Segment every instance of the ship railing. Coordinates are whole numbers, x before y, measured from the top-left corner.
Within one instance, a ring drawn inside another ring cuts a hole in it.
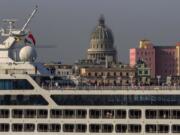
[[[180,90],[180,86],[42,86],[42,88],[49,90]]]

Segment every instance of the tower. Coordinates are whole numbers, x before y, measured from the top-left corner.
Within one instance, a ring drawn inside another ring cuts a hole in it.
[[[87,51],[87,59],[97,60],[99,61],[103,61],[105,62],[107,60],[116,63],[117,59],[116,55],[117,55],[116,49],[115,49],[113,45],[114,43],[114,38],[111,29],[110,29],[106,26],[104,17],[102,14],[99,19],[99,23],[98,24],[94,30],[91,34],[90,41],[90,47]]]

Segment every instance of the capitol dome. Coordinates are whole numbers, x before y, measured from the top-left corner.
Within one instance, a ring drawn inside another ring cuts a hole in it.
[[[113,62],[116,62],[116,50],[113,45],[114,43],[114,39],[112,31],[105,25],[105,20],[103,16],[102,15],[99,19],[99,23],[98,24],[94,30],[91,34],[90,43],[90,47],[87,52],[87,57],[88,59],[105,60],[107,56],[111,58]]]

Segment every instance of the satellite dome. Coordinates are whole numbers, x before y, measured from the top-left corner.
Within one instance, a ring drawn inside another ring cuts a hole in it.
[[[21,61],[34,61],[36,59],[37,55],[35,48],[31,46],[26,46],[22,48],[19,53],[19,57]]]

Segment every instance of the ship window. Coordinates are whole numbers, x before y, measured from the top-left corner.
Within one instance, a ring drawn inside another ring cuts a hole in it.
[[[48,116],[48,111],[43,109],[39,109],[41,110],[37,110],[37,118],[47,118]]]
[[[23,125],[21,124],[12,124],[12,131],[17,132],[22,132],[23,130]]]
[[[61,125],[59,124],[50,124],[49,127],[49,131],[52,132],[60,132],[61,128]]]
[[[158,125],[157,128],[158,133],[168,133],[169,131],[169,125]]]
[[[158,110],[158,115],[160,116],[157,116],[161,119],[166,119],[170,118],[170,110]]]
[[[172,125],[172,133],[180,133],[180,125]]]
[[[136,133],[141,132],[141,125],[130,124],[129,126],[128,124],[128,132],[131,133]]]
[[[102,118],[110,118],[108,119],[113,118],[114,118],[114,110],[102,110]]]
[[[145,113],[147,119],[153,119],[157,118],[157,110],[146,110]]]
[[[40,95],[0,95],[0,105],[48,105],[48,102]]]
[[[51,95],[51,98],[59,105],[82,105],[87,106],[85,105],[95,106],[93,105],[97,106],[102,105],[100,106],[115,105],[140,105],[155,106],[159,105],[164,106],[169,106],[173,105],[177,106],[180,105],[180,95]]]
[[[50,117],[53,118],[61,118],[62,116],[62,110],[58,109],[54,109],[50,110]]]
[[[9,130],[9,124],[5,123],[0,123],[0,132],[8,132]]]
[[[40,132],[48,132],[48,124],[38,124],[37,127],[37,131]]]
[[[0,90],[30,90],[34,89],[34,88],[27,80],[23,79],[0,79]]]
[[[66,132],[74,132],[74,125],[72,124],[64,124],[63,127],[63,131]]]
[[[113,125],[109,124],[103,124],[102,127],[102,132],[105,133],[111,133],[113,130]]]
[[[87,112],[86,110],[76,110],[76,118],[86,118]]]
[[[145,131],[148,133],[156,133],[156,125],[146,125],[145,127]]]
[[[36,110],[34,109],[27,109],[25,110],[24,111],[24,117],[27,118],[36,118]]]
[[[76,127],[76,132],[86,132],[87,128],[87,125],[83,124],[77,124]]]
[[[9,116],[9,110],[7,109],[1,109],[0,112],[0,118],[8,118]]]
[[[126,110],[116,110],[115,113],[115,118],[124,119],[126,118]]]
[[[23,116],[23,110],[19,109],[13,109],[12,112],[12,117],[15,118],[22,118]]]
[[[98,110],[93,109],[91,110],[89,110],[89,117],[92,118],[101,118],[101,110],[96,109]]]
[[[101,125],[97,124],[90,124],[89,127],[89,132],[93,133],[97,133],[101,132]]]
[[[63,110],[63,118],[75,118],[75,110],[67,109],[68,110]]]
[[[27,132],[34,132],[35,130],[35,125],[30,123],[26,123],[25,125],[24,123],[24,131]]]
[[[172,110],[171,113],[172,116],[170,117],[173,119],[180,119],[180,110]]]
[[[129,110],[129,118],[133,119],[137,119],[141,118],[141,110],[136,110],[133,109]]]
[[[125,124],[117,124],[116,127],[116,129],[115,129],[117,133],[126,133],[127,131],[127,125]]]

